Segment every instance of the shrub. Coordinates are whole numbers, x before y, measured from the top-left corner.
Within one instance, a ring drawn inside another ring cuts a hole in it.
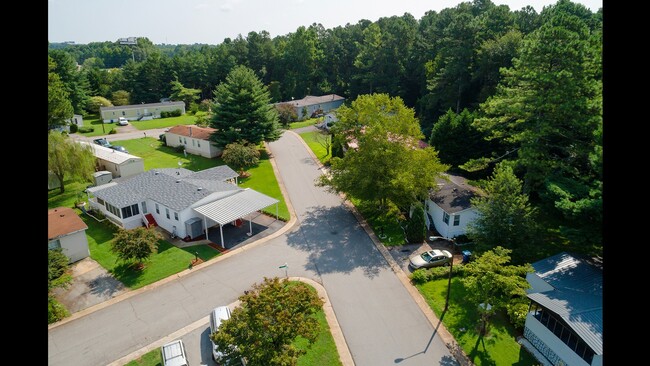
[[[159,140],[163,142],[164,143],[166,143],[166,134],[162,133],[164,134],[160,134],[159,136]]]
[[[199,110],[199,105],[197,103],[193,102],[191,102],[189,108],[189,112],[193,114],[196,114]],[[180,113],[180,110],[179,111]]]
[[[64,318],[70,314],[65,307],[60,303],[52,296],[48,296],[48,324],[56,322]]]
[[[76,133],[78,130],[78,125],[74,124],[72,124],[68,127],[70,128],[70,133]]]
[[[412,273],[410,277],[412,282],[415,284],[421,284],[425,283],[429,281],[428,274],[428,270],[426,269],[417,269]]]
[[[440,267],[435,267],[427,269],[425,268],[418,269],[413,272],[410,277],[414,284],[421,284],[438,279],[445,278],[449,276],[450,267],[442,266]],[[452,269],[452,276],[458,276],[462,277],[464,274],[464,266],[459,265],[455,265]]]
[[[212,101],[208,99],[205,99],[201,101],[199,105],[199,109],[200,111],[209,112],[211,109],[213,101],[212,103]]]
[[[83,133],[89,133],[94,132],[94,127],[90,126],[81,126],[83,127],[78,127],[78,132]]]
[[[178,145],[174,147],[175,151],[181,153],[185,150],[185,146],[183,145]]]
[[[167,111],[162,111],[160,112],[160,116],[161,120],[163,118],[168,118],[169,116],[169,112]]]
[[[529,305],[526,298],[515,298],[509,302],[506,306],[507,313],[509,317],[511,322],[516,328],[521,329],[523,328],[525,323]]]
[[[116,134],[117,132],[117,130],[116,129],[112,129],[108,134]]]

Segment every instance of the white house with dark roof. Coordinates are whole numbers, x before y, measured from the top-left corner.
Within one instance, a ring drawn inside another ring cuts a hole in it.
[[[440,179],[437,180],[438,190],[430,195],[425,201],[425,209],[427,214],[425,218],[428,230],[433,226],[440,235],[446,238],[453,238],[467,233],[467,225],[475,219],[478,215],[477,211],[471,204],[470,199],[481,194],[478,189],[468,184],[465,178],[458,176],[446,174],[446,177],[450,180]]]
[[[182,101],[168,101],[170,102],[152,103],[146,103],[140,104],[105,107],[100,107],[100,116],[104,123],[118,122],[119,117],[124,117],[128,120],[148,120],[158,118],[160,118],[160,113],[164,111],[170,112],[176,110],[180,110],[181,114],[185,114],[185,103]]]
[[[222,151],[210,141],[210,135],[216,131],[216,129],[208,127],[201,127],[193,125],[178,125],[169,129],[165,134],[165,141],[166,145],[171,147],[184,146],[185,150],[189,153],[206,157],[207,158],[213,158],[221,155]]]
[[[527,274],[527,279],[531,286],[527,291],[531,304],[525,323],[524,334],[525,340],[520,341],[524,347],[528,348],[544,365],[601,366],[603,357],[602,288],[602,269],[600,264],[563,252],[553,256],[533,263],[534,273]]]
[[[326,113],[337,108],[345,102],[345,98],[335,94],[327,94],[329,95],[315,96],[308,95],[301,99],[277,103],[274,105],[284,104],[288,104],[294,107],[294,109],[299,119],[309,118],[312,114],[318,110],[322,110],[322,113]],[[302,112],[303,110],[307,113],[306,114]]]
[[[91,207],[100,211],[113,223],[126,229],[131,229],[136,227],[156,225],[181,238],[194,238],[208,232],[208,228],[219,224],[220,230],[227,224],[276,203],[276,211],[278,200],[250,189],[244,189],[237,186],[238,173],[224,165],[196,172],[181,168],[167,168],[150,170],[123,180],[87,189]]]
[[[93,153],[96,158],[96,167],[98,171],[111,171],[113,178],[127,177],[144,172],[144,160],[140,157],[95,144],[84,142],[79,143],[91,146]]]

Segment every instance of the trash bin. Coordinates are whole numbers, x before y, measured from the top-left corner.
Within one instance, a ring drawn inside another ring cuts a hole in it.
[[[462,251],[463,259],[462,258],[462,263],[465,264],[469,262],[471,258],[471,252],[467,250],[463,250],[465,251]]]

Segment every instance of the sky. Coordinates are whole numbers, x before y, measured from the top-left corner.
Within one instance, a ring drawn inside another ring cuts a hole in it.
[[[239,34],[245,37],[250,31],[269,31],[271,38],[293,32],[301,25],[308,26],[314,23],[320,23],[327,29],[348,23],[354,24],[363,19],[375,21],[381,17],[400,16],[407,12],[419,19],[429,10],[439,11],[460,4],[461,0],[48,0],[48,41],[53,42],[73,41],[79,44],[92,42],[115,41],[119,38],[132,37],[147,37],[155,44],[192,44],[196,43],[219,44],[226,38],[234,39]],[[544,6],[554,4],[557,0],[491,0],[498,5],[504,4],[517,11],[527,5],[533,6],[538,13]],[[602,6],[602,0],[572,0],[584,5],[595,12]]]

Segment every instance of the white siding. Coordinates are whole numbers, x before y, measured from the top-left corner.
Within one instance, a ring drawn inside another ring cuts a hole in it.
[[[592,360],[591,366],[602,366],[602,355],[594,355],[593,359]]]
[[[526,319],[525,327],[556,355],[563,361],[565,365],[578,366],[590,366],[583,359],[574,352],[563,342],[559,339],[533,316],[533,313],[529,313]],[[540,343],[528,337],[526,337],[541,353],[546,356],[549,354],[540,349]],[[525,330],[524,334],[528,333]],[[545,346],[541,345],[542,349]]]
[[[428,208],[427,211],[429,215],[433,218],[433,225],[440,235],[447,238],[452,238],[461,235],[466,234],[467,230],[467,225],[477,218],[477,212],[473,207],[453,214],[449,214],[449,224],[446,224],[443,219],[444,210],[435,203],[429,199],[425,201]],[[454,216],[460,216],[459,226],[454,226]]]
[[[168,132],[165,134],[166,144],[167,146],[174,147],[181,145],[183,145],[188,153],[202,156],[208,158],[213,158],[221,155],[221,150],[215,146],[208,140],[202,140],[191,137],[183,136]],[[187,140],[187,144],[181,144],[179,141],[179,137]],[[200,147],[198,146],[200,142]]]
[[[87,238],[84,230],[65,236],[59,238],[59,239],[63,254],[65,254],[69,259],[69,263],[77,262],[78,261],[89,256],[90,255],[89,250]]]
[[[132,159],[120,164],[119,169],[120,175],[122,177],[128,177],[134,175],[139,174],[144,172],[144,159]]]
[[[97,159],[99,167],[99,170],[103,170],[110,171],[112,174],[113,178],[117,178],[120,177],[120,170],[117,164],[114,163],[103,159]]]

